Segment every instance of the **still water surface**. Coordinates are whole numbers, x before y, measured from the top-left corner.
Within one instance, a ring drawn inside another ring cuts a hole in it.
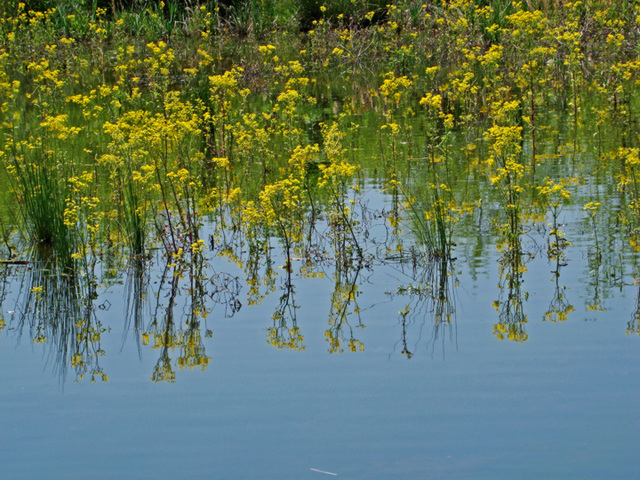
[[[348,320],[365,351],[329,355],[325,333],[335,281],[330,272],[323,278],[294,278],[297,321],[304,337],[305,351],[280,350],[267,343],[267,329],[280,295],[275,291],[258,306],[246,306],[245,291],[239,296],[244,306],[230,318],[218,304],[205,322],[213,336],[201,339],[210,361],[206,369],[176,369],[175,383],[150,381],[160,352],[140,343],[133,327],[125,328],[125,282],[100,287],[95,316],[103,324],[101,366],[110,379],[106,382],[75,381],[72,371],[62,375],[52,345],[33,343],[27,327],[20,328],[15,297],[25,270],[13,269],[2,310],[7,326],[0,334],[0,462],[2,479],[139,479],[158,478],[317,479],[334,477],[349,479],[428,478],[441,479],[565,479],[638,478],[640,463],[636,448],[640,439],[639,381],[640,337],[625,333],[637,307],[638,286],[634,286],[629,257],[619,257],[619,281],[615,287],[606,278],[594,286],[589,244],[581,241],[585,228],[577,206],[563,213],[568,238],[573,241],[557,282],[565,302],[574,307],[563,322],[542,321],[557,292],[554,267],[542,253],[529,260],[523,286],[527,342],[499,341],[493,333],[498,314],[492,304],[500,295],[497,251],[476,259],[463,241],[457,245],[450,299],[455,311],[450,323],[436,323],[429,303],[407,293],[407,286],[417,284],[411,268],[396,264],[374,264],[357,274],[361,328],[353,314]],[[237,267],[211,254],[209,270],[239,275]],[[602,309],[591,310],[595,288],[600,290]],[[184,300],[179,294],[175,310],[179,324]],[[532,250],[537,238],[531,233],[522,241]],[[150,283],[159,282],[160,269],[151,270]],[[400,313],[409,303],[413,308],[403,323]],[[277,288],[281,288],[283,273],[280,269]],[[275,266],[283,263],[275,254]]]

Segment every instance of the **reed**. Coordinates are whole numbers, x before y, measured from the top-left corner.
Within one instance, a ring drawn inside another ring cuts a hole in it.
[[[29,11],[18,2],[5,2],[0,10],[0,152],[18,222],[2,215],[7,232],[19,228],[30,245],[49,247],[69,269],[91,266],[105,252],[123,244],[133,257],[147,257],[154,242],[162,242],[165,261],[181,275],[202,256],[201,224],[209,213],[212,249],[240,266],[251,288],[250,301],[257,303],[276,289],[275,259],[267,255],[275,242],[281,242],[286,272],[292,277],[301,258],[300,277],[321,275],[323,265],[333,263],[340,272],[370,262],[370,252],[401,253],[406,243],[421,245],[426,259],[450,266],[458,238],[471,205],[481,205],[498,232],[498,246],[511,252],[503,260],[503,271],[521,275],[520,237],[534,207],[551,215],[548,256],[560,266],[568,243],[559,229],[563,190],[554,191],[568,162],[573,179],[592,175],[615,180],[621,220],[631,233],[628,246],[636,248],[640,199],[637,175],[640,141],[634,131],[640,106],[635,94],[640,77],[637,49],[639,9],[633,3],[457,0],[449,2],[312,0],[302,2],[261,0],[179,2],[69,0],[55,4],[42,1]],[[580,164],[576,154],[590,144],[586,137],[597,134],[599,159]],[[378,214],[366,209],[369,190],[381,188],[387,194]],[[375,238],[373,219],[383,223],[386,239]],[[2,235],[9,251],[14,248],[8,235]],[[578,200],[584,204],[594,200],[588,193]],[[571,134],[572,144],[561,144]]]
[[[145,214],[145,210],[138,191],[132,181],[126,181],[122,189],[123,197],[122,201],[123,219],[122,226],[124,231],[127,244],[131,252],[134,256],[141,256],[145,254],[148,235],[148,222]]]
[[[67,200],[69,196],[69,189],[49,155],[36,148],[28,160],[19,155],[14,155],[11,170],[15,181],[14,186],[17,197],[17,204],[24,227],[32,243],[49,245],[58,255],[59,260],[68,264],[77,246],[77,238],[73,221],[67,208]]]

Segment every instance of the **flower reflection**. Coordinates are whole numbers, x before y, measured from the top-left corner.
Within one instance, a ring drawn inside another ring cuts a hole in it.
[[[199,366],[204,372],[211,358],[207,356],[200,332],[200,318],[206,317],[206,310],[202,309],[202,290],[200,280],[194,279],[190,276],[191,283],[196,283],[199,288],[188,289],[187,303],[184,307],[184,319],[179,318],[177,322],[174,317],[178,295],[180,291],[180,282],[183,278],[184,272],[179,265],[166,265],[160,279],[157,294],[158,301],[150,323],[143,335],[144,346],[149,342],[149,338],[153,339],[152,349],[160,350],[160,355],[151,378],[154,382],[164,381],[173,383],[176,379],[170,354],[173,350],[178,349],[179,353],[176,364],[180,370],[184,368],[191,369]],[[191,269],[187,269],[189,273],[193,273]]]
[[[565,287],[560,287],[557,278],[556,280],[554,296],[550,303],[547,311],[544,315],[544,320],[552,322],[562,322],[567,320],[569,314],[575,310],[572,304],[567,299],[564,292]]]
[[[343,261],[338,257],[334,274],[334,289],[331,296],[331,303],[328,324],[329,328],[325,332],[325,339],[329,344],[329,353],[343,353],[345,341],[350,352],[364,352],[364,343],[354,336],[354,329],[349,320],[350,316],[355,315],[357,322],[356,327],[365,328],[361,320],[357,298],[360,294],[358,282],[363,265],[359,262]]]
[[[543,320],[553,322],[562,322],[567,320],[569,314],[575,310],[572,304],[567,299],[565,293],[565,286],[561,287],[559,282],[560,276],[560,269],[562,265],[558,257],[556,260],[556,269],[553,273],[555,278],[555,286],[554,295],[544,316]]]
[[[494,336],[500,340],[509,340],[519,342],[524,342],[528,340],[528,335],[526,331],[527,316],[524,312],[523,300],[528,297],[528,292],[522,292],[523,274],[527,269],[524,260],[520,235],[521,227],[520,221],[517,217],[511,222],[506,242],[502,246],[503,250],[499,262],[500,281],[498,285],[500,292],[500,298],[494,302],[494,306],[499,315],[499,321],[493,325]]]
[[[163,381],[174,382],[176,378],[174,366],[180,370],[198,368],[204,371],[212,358],[207,354],[202,338],[201,323],[206,320],[209,310],[205,300],[208,292],[203,269],[205,263],[201,251],[192,251],[189,259],[166,264],[160,276],[155,294],[156,302],[149,324],[142,335],[143,345],[149,345],[153,339],[152,349],[159,350],[160,354],[151,378],[155,382]],[[214,294],[233,294],[228,285],[222,289],[215,289]],[[174,364],[170,355],[175,349],[179,352]],[[205,337],[213,335],[205,325]],[[177,319],[175,316],[177,311],[182,313]],[[182,304],[182,310],[177,309]],[[184,281],[186,285],[180,285]]]
[[[295,287],[292,282],[292,274],[290,269],[285,268],[286,276],[282,286],[282,294],[278,304],[272,316],[273,325],[267,329],[268,335],[268,343],[280,349],[304,350],[306,348],[304,344],[304,338],[297,323],[297,315],[296,311],[298,307],[295,302]]]
[[[565,261],[565,250],[570,244],[564,237],[564,235],[558,230],[557,223],[557,215],[553,214],[553,227],[549,236],[548,258],[555,261],[555,270],[552,271],[554,278],[555,286],[554,295],[544,316],[543,321],[558,322],[566,321],[569,314],[575,310],[573,306],[567,299],[564,292],[566,287],[560,285],[559,281],[561,268],[567,265]]]
[[[239,297],[241,286],[239,279],[223,272],[211,274],[201,248],[194,248],[178,256],[159,254],[156,259],[138,256],[129,258],[126,271],[123,300],[124,314],[123,343],[129,333],[134,332],[140,351],[146,346],[159,351],[159,357],[151,377],[153,381],[175,382],[177,370],[206,369],[211,359],[205,348],[204,338],[213,336],[206,324],[206,318],[214,306],[224,304],[226,316],[231,316],[241,308]],[[108,381],[108,376],[99,362],[107,354],[102,346],[103,335],[109,330],[102,322],[101,312],[107,312],[112,307],[108,299],[98,300],[105,292],[99,290],[115,283],[107,263],[79,262],[75,270],[69,270],[66,264],[57,260],[58,253],[46,245],[34,249],[30,260],[13,264],[5,263],[3,267],[4,281],[0,282],[0,303],[8,301],[7,284],[16,273],[23,278],[15,301],[17,306],[9,310],[19,336],[27,331],[32,341],[43,346],[47,350],[55,371],[64,383],[68,370],[74,371],[76,381],[84,379]],[[95,274],[103,268],[106,272],[102,278]],[[1,317],[0,330],[6,326],[6,320]],[[152,272],[160,272],[157,278],[152,280]]]

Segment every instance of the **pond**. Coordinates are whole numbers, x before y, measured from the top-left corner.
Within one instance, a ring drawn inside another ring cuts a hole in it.
[[[12,479],[157,478],[311,479],[336,476],[348,479],[429,478],[464,479],[632,479],[638,475],[640,322],[640,146],[637,91],[640,69],[632,47],[637,23],[581,10],[582,1],[556,7],[552,18],[517,3],[500,20],[490,7],[448,3],[365,12],[366,23],[339,30],[319,20],[315,30],[275,38],[281,43],[228,42],[228,31],[204,6],[193,13],[190,38],[166,41],[161,28],[130,31],[132,20],[159,21],[163,16],[149,10],[114,23],[97,10],[90,21],[73,15],[62,17],[66,36],[55,28],[55,12],[18,12],[0,23],[1,162],[0,261],[0,476]]]
[[[479,228],[475,237],[457,240],[454,262],[448,266],[406,256],[338,266],[334,259],[323,260],[322,275],[304,275],[302,259],[293,260],[292,274],[287,274],[285,257],[275,247],[269,260],[260,259],[256,283],[273,292],[257,302],[247,290],[245,266],[207,249],[199,275],[206,279],[200,294],[195,293],[189,268],[177,275],[159,253],[145,262],[126,265],[124,273],[110,278],[107,262],[94,266],[101,281],[89,303],[77,290],[82,279],[55,277],[44,282],[36,258],[29,265],[5,265],[2,311],[5,327],[0,336],[2,363],[2,466],[6,478],[319,478],[336,475],[342,478],[584,478],[633,478],[639,466],[632,447],[638,440],[638,336],[628,331],[637,328],[640,288],[633,284],[633,254],[603,244],[599,265],[593,262],[593,237],[580,206],[564,209],[560,218],[571,244],[559,269],[541,249],[546,234],[531,228],[522,238],[527,267],[515,298],[500,263],[500,252],[479,245],[492,242],[493,233]],[[363,195],[374,218],[390,199],[372,189]],[[193,304],[211,311],[207,318],[194,321]],[[504,301],[527,317],[504,316]],[[43,284],[55,297],[43,293],[30,296],[32,285]],[[381,237],[386,228],[372,225],[370,235]],[[507,341],[507,330],[516,332],[519,341]]]

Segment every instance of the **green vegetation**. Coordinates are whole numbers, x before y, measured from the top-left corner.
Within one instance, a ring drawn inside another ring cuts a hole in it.
[[[572,310],[558,282],[570,243],[558,220],[565,206],[585,205],[584,220],[593,230],[591,310],[602,309],[600,268],[615,269],[602,254],[600,234],[637,250],[640,231],[638,105],[640,7],[633,2],[528,0],[523,2],[458,0],[437,2],[344,0],[260,1],[43,0],[28,5],[6,1],[0,9],[0,157],[7,208],[1,217],[6,260],[25,257],[37,246],[37,261],[74,281],[77,298],[95,294],[96,264],[113,265],[113,270],[144,272],[153,253],[159,251],[166,270],[169,306],[147,326],[134,320],[145,344],[153,337],[162,355],[153,379],[173,379],[168,350],[180,346],[184,366],[207,366],[198,326],[210,309],[203,300],[207,244],[244,270],[249,304],[257,304],[277,287],[270,249],[281,245],[286,280],[267,340],[277,348],[305,348],[296,316],[294,270],[302,277],[320,277],[330,264],[335,282],[326,336],[330,352],[364,349],[349,321],[362,326],[357,303],[359,272],[378,261],[428,265],[408,291],[428,297],[437,325],[449,325],[455,310],[450,298],[457,243],[484,228],[500,252],[500,290],[494,334],[501,339],[526,341],[523,281],[529,254],[522,246],[525,228],[543,230],[548,260],[555,263],[556,296],[545,319],[562,322]],[[183,276],[189,293],[187,329],[178,329],[171,312]],[[236,309],[238,292],[226,281],[210,295]],[[144,282],[132,281],[132,316],[138,319]],[[367,209],[366,194],[381,191],[387,205],[381,212]],[[45,312],[37,306],[51,297],[47,293],[28,297],[25,312]],[[413,299],[400,314],[401,324],[411,317]],[[36,292],[47,282],[37,277],[29,291]],[[636,319],[628,332],[638,331]]]

